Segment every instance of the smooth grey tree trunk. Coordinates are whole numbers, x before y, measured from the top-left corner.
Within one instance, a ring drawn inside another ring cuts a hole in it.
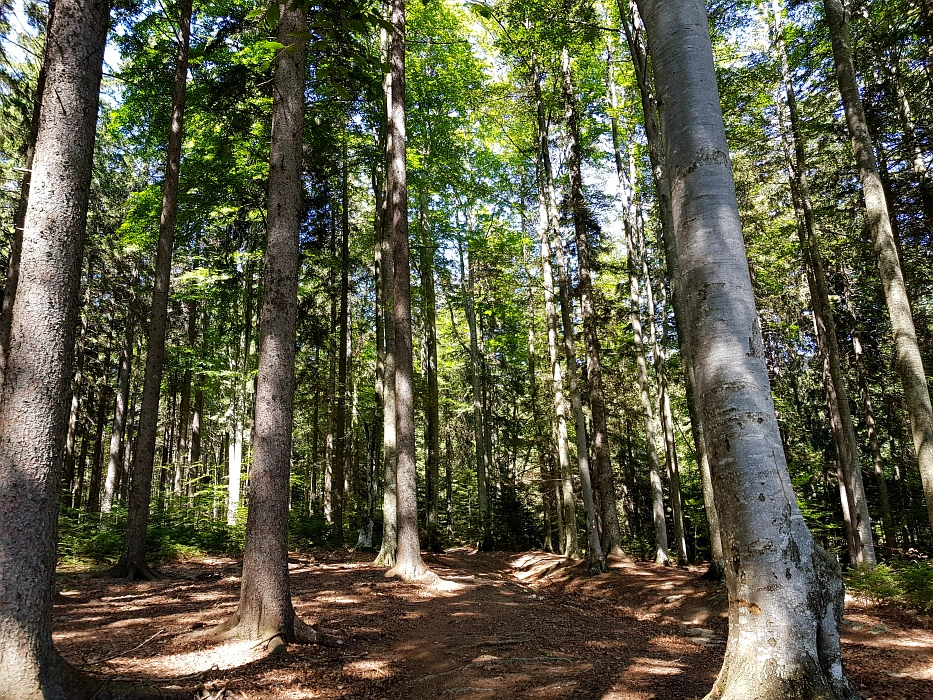
[[[226,635],[266,641],[270,654],[284,653],[285,643],[306,638],[310,628],[297,622],[289,590],[287,536],[294,402],[298,279],[300,259],[299,234],[303,211],[301,178],[305,103],[305,11],[281,4],[276,40],[288,48],[278,51],[275,62],[266,227],[267,238],[263,272],[263,290],[254,419],[254,444],[239,606],[237,612],[216,630]]]
[[[166,337],[168,322],[167,316],[173,246],[176,220],[187,79],[191,13],[191,0],[183,0],[180,18],[172,102],[172,110],[167,151],[164,188],[155,266],[155,278],[152,296],[150,326],[147,345],[142,401],[138,423],[137,445],[134,457],[127,515],[127,526],[122,554],[110,574],[130,580],[139,578],[156,579],[157,573],[146,564],[145,543],[151,493]]]
[[[69,394],[78,315],[80,274],[86,228],[103,56],[109,23],[109,2],[58,0],[47,38],[48,67],[34,158],[30,197],[24,225],[18,288],[13,307],[8,362],[0,406],[0,557],[0,697],[9,700],[86,700],[97,694],[102,682],[79,676],[55,651],[52,640],[52,599],[56,557],[56,536],[61,475],[69,414]]]
[[[685,331],[679,264],[674,233],[670,186],[661,139],[658,106],[649,72],[648,54],[637,6],[634,1],[617,0],[623,28],[629,48],[643,109],[645,132],[649,148],[649,158],[655,190],[667,271],[671,289],[671,301],[675,314],[675,322],[684,368],[684,384],[695,450],[703,487],[705,509],[710,531],[712,565],[710,572],[713,577],[721,577],[724,573],[723,548],[718,514],[715,502],[703,427],[703,420],[695,390],[688,335]],[[621,163],[616,126],[613,132],[617,165],[621,174],[624,169]],[[614,80],[611,84],[611,104],[616,105]],[[634,22],[629,21],[626,4]]]
[[[839,643],[844,592],[837,564],[815,543],[801,515],[788,474],[769,383],[762,338],[746,256],[720,105],[705,5],[701,0],[638,0],[647,30],[660,104],[667,105],[660,117],[670,182],[687,333],[691,343],[697,395],[701,405],[717,504],[729,555],[726,561],[730,630],[723,667],[709,697],[735,699],[819,698],[852,699],[859,697],[843,674]]]
[[[933,408],[903,274],[887,208],[886,200],[857,83],[851,49],[851,34],[846,10],[840,0],[823,0],[829,26],[838,82],[855,159],[859,174],[872,241],[888,308],[895,346],[897,371],[900,377],[911,426],[914,447],[923,485],[929,519],[933,526]]]
[[[390,22],[393,28],[389,56],[392,73],[392,97],[388,123],[391,136],[389,206],[393,244],[394,283],[396,452],[398,545],[395,565],[385,573],[387,577],[397,577],[405,581],[437,579],[424,563],[421,556],[418,528],[412,341],[411,292],[408,229],[408,206],[406,152],[405,54],[406,48],[405,0],[390,0]]]

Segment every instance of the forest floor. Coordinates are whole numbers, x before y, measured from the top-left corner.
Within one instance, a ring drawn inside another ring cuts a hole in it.
[[[290,565],[293,602],[300,617],[344,642],[340,648],[292,644],[288,658],[268,658],[255,642],[218,642],[203,638],[204,628],[221,622],[237,608],[240,564],[233,558],[216,557],[190,560],[163,567],[165,581],[128,583],[84,577],[74,570],[60,572],[54,624],[56,646],[72,664],[102,677],[141,680],[161,689],[182,688],[203,699],[398,698],[408,700],[517,698],[627,700],[702,698],[712,686],[722,660],[727,629],[725,588],[702,579],[704,568],[663,568],[651,564],[614,561],[608,574],[590,578],[581,564],[569,565],[559,557],[539,552],[508,554],[456,549],[424,559],[449,584],[442,590],[385,579],[382,570],[371,565],[373,554],[329,552],[293,555]],[[933,698],[933,621],[928,618],[848,600],[844,625],[843,649],[845,668],[865,699]]]

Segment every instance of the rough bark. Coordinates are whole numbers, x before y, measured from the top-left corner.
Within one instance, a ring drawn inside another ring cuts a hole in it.
[[[762,338],[746,256],[720,107],[705,5],[701,0],[638,0],[647,29],[660,102],[671,107],[661,114],[683,291],[686,329],[691,341],[697,394],[702,409],[716,498],[730,556],[726,561],[730,630],[724,665],[709,698],[858,698],[842,671],[839,637],[844,592],[837,566],[814,542],[804,522],[791,486],[772,400]]]
[[[190,441],[189,425],[190,421],[192,377],[192,371],[189,365],[183,372],[178,428],[174,464],[173,494],[177,498],[182,496],[185,491],[186,470],[188,465]],[[188,348],[194,353],[196,327],[196,317],[193,305],[188,305]]]
[[[287,540],[288,506],[294,400],[298,277],[300,257],[299,234],[303,208],[301,179],[303,132],[306,40],[301,36],[305,29],[305,11],[281,4],[276,40],[287,48],[278,52],[275,63],[267,218],[258,368],[255,401],[253,462],[250,474],[250,490],[239,604],[237,612],[217,630],[228,635],[266,641],[270,653],[284,653],[284,644],[301,638],[302,625],[297,625],[289,588]]]
[[[43,50],[43,60],[38,74],[29,131],[26,141],[23,165],[23,175],[20,186],[20,192],[13,218],[13,234],[10,244],[10,250],[0,309],[0,384],[2,384],[7,365],[9,350],[13,307],[18,287],[25,218],[28,205],[36,143],[40,121],[40,111],[44,94],[49,56],[47,51]],[[55,0],[49,0],[46,27],[50,26],[54,16]]]
[[[435,577],[422,561],[418,531],[413,376],[410,261],[409,256],[406,153],[405,94],[405,49],[406,43],[405,0],[390,0],[390,19],[393,35],[389,53],[392,75],[392,98],[389,116],[389,131],[391,135],[389,209],[393,242],[394,282],[396,452],[396,466],[398,539],[396,564],[385,574],[407,580],[424,580]]]
[[[846,11],[840,0],[823,0],[829,26],[838,82],[855,159],[859,174],[871,237],[887,304],[895,346],[897,371],[900,377],[910,422],[915,452],[923,484],[929,519],[933,525],[933,408],[906,288],[883,189],[857,83],[851,49],[851,35]]]
[[[586,362],[586,382],[591,413],[591,431],[589,443],[596,489],[599,495],[600,513],[602,525],[601,540],[603,550],[609,555],[625,556],[621,546],[621,531],[608,440],[606,403],[603,388],[601,362],[601,346],[598,333],[598,321],[595,310],[592,276],[593,261],[589,235],[590,216],[584,194],[581,170],[582,154],[579,119],[569,52],[565,46],[562,51],[562,88],[565,105],[565,119],[569,144],[567,166],[570,178],[570,194],[578,262],[578,292],[580,297]]]
[[[396,479],[395,338],[394,305],[394,238],[389,212],[389,189],[391,185],[392,171],[388,164],[388,157],[391,152],[392,134],[388,127],[388,116],[391,112],[392,96],[392,75],[391,70],[384,75],[382,95],[384,99],[385,119],[382,125],[383,133],[383,145],[386,157],[385,188],[379,203],[380,221],[380,260],[382,300],[381,305],[385,328],[383,412],[383,536],[380,551],[374,563],[389,568],[395,566],[397,550]],[[387,60],[393,34],[383,30],[383,57]]]
[[[149,511],[165,347],[169,290],[171,278],[171,266],[177,210],[181,152],[183,135],[191,13],[191,0],[183,0],[180,19],[164,185],[151,307],[150,327],[147,345],[142,402],[138,423],[138,435],[132,470],[132,482],[128,501],[127,526],[123,548],[118,564],[110,571],[114,575],[132,580],[139,577],[154,578],[157,574],[146,565],[145,542]]]
[[[69,413],[69,392],[78,316],[79,289],[104,47],[109,23],[109,2],[60,0],[48,29],[47,85],[38,128],[29,203],[25,218],[19,287],[13,307],[8,362],[0,404],[0,530],[3,540],[0,554],[0,697],[11,700],[86,700],[97,695],[102,682],[79,676],[56,652],[52,642],[52,603],[59,493]]]
[[[98,514],[101,509],[101,480],[103,465],[103,439],[107,413],[109,388],[103,381],[98,391],[100,391],[95,432],[94,448],[86,509],[89,514]]]

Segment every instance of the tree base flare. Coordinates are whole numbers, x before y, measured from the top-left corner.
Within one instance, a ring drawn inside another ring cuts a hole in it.
[[[387,547],[384,543],[379,553],[373,563],[374,566],[386,567],[390,569],[394,567],[396,563],[396,552],[395,548]]]
[[[398,562],[383,575],[387,578],[397,578],[405,582],[414,583],[418,583],[429,586],[433,586],[438,584],[440,580],[439,576],[423,565],[406,565]]]
[[[280,630],[272,629],[256,631],[242,622],[238,611],[224,622],[202,633],[194,633],[198,636],[211,636],[226,640],[230,639],[255,640],[258,646],[264,644],[269,656],[283,658],[287,656],[287,643],[305,644],[315,644],[330,648],[342,648],[346,645],[344,641],[325,633],[295,616],[290,630]]]
[[[97,575],[101,578],[115,578],[122,579],[127,582],[140,581],[157,581],[165,578],[160,572],[148,566],[145,562],[139,563],[128,563],[119,562],[115,565]]]

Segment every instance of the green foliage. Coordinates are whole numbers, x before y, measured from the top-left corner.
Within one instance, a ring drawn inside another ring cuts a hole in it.
[[[915,562],[893,562],[889,564],[882,564],[870,569],[855,569],[846,576],[846,585],[848,591],[854,595],[868,599],[875,603],[891,605],[928,612],[933,610],[933,563],[926,561]]]

